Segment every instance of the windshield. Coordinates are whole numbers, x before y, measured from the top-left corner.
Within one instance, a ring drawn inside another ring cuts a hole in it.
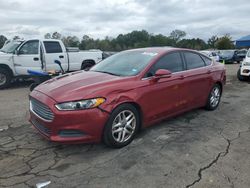
[[[1,48],[0,51],[7,53],[14,53],[14,52],[18,46],[23,42],[20,41],[12,41],[8,43]]]
[[[246,55],[247,51],[245,50],[240,50],[242,51],[239,51],[238,50],[237,55],[244,56]]]
[[[101,62],[89,70],[91,71],[102,72],[114,75],[121,76],[133,76],[139,74],[149,63],[157,54],[158,53],[150,52],[146,52],[141,50],[139,51],[124,51],[109,57]]]
[[[224,51],[220,51],[220,55],[223,56],[233,56],[234,52],[235,51],[231,51],[228,50]]]
[[[248,50],[247,57],[250,57],[250,50]]]

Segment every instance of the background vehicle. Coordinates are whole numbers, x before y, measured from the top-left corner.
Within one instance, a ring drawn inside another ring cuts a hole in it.
[[[203,54],[206,55],[211,58],[215,60],[215,61],[219,61],[219,57],[218,52],[214,51],[207,50],[206,50],[199,51]]]
[[[102,60],[102,51],[98,50],[81,51],[75,48],[66,48],[63,43],[59,40],[49,39],[40,40],[36,39],[24,41],[12,41],[4,45],[0,53],[0,88],[4,88],[8,86],[13,78],[18,77],[25,77],[29,76],[27,70],[42,71],[46,71],[53,70],[58,71],[61,69],[54,62],[54,60],[60,60],[63,68],[66,72],[74,71],[84,69],[88,69],[94,65]]]
[[[245,80],[250,79],[250,48],[247,53],[245,58],[241,64],[237,73],[237,76],[240,81],[247,81]]]
[[[220,50],[219,53],[219,61],[222,62],[224,61],[226,64],[234,63],[235,62],[239,63],[241,60],[242,59],[237,56],[237,50]]]
[[[244,58],[246,57],[247,51],[246,49],[239,50],[237,51],[237,57],[238,57],[238,60],[239,60],[238,63],[239,63],[244,60]],[[240,62],[239,62],[240,61]]]
[[[176,115],[195,108],[204,107],[208,110],[214,110],[218,107],[224,84],[226,80],[224,65],[214,61],[198,52],[190,50],[173,48],[165,48],[146,48],[130,50],[118,53],[104,60],[86,72],[80,72],[71,73],[54,78],[43,83],[36,87],[30,94],[30,121],[42,136],[52,141],[74,143],[98,142],[102,140],[109,146],[119,148],[127,145],[132,141],[137,131],[142,127],[147,127],[166,118]]]

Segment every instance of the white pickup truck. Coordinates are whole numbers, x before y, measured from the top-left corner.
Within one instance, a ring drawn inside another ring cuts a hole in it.
[[[27,70],[42,71],[47,71],[51,70],[60,71],[60,67],[54,63],[54,60],[59,60],[65,72],[75,71],[77,70],[86,69],[101,61],[103,57],[103,52],[99,50],[94,50],[80,51],[75,48],[66,48],[61,40],[47,39],[40,40],[36,39],[21,41],[13,41],[9,42],[3,46],[0,50],[0,89],[7,87],[10,84],[12,79],[18,77],[29,77]]]

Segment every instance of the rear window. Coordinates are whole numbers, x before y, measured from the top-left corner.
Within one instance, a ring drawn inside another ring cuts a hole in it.
[[[186,61],[187,65],[187,69],[193,69],[201,67],[204,67],[205,65],[205,64],[202,58],[198,54],[190,52],[184,52],[184,54]]]
[[[62,49],[60,43],[55,41],[44,41],[44,45],[45,47],[46,53],[61,53],[62,51]]]

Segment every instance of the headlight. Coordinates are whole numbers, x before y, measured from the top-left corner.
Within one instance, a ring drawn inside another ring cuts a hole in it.
[[[68,102],[57,104],[55,105],[58,110],[77,110],[88,109],[97,107],[106,101],[105,100],[104,98],[96,98],[94,99],[82,100],[78,101]]]

